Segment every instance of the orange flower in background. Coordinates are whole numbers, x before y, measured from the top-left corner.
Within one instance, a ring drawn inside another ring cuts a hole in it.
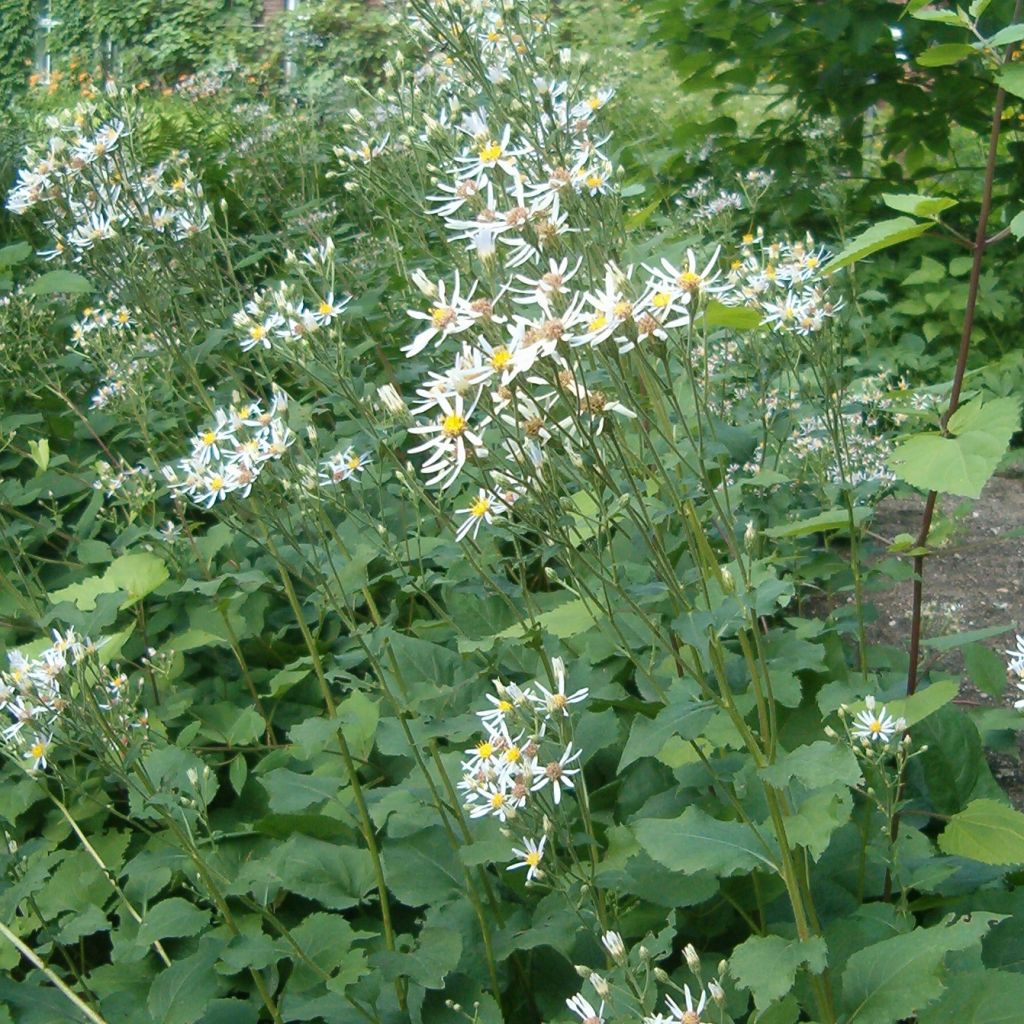
[[[28,83],[31,88],[39,84],[41,76],[37,73],[32,73],[28,79]]]

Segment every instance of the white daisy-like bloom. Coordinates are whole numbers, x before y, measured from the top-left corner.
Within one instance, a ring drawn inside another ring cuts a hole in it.
[[[342,298],[339,302],[335,302],[334,293],[330,292],[325,298],[321,299],[316,308],[311,314],[316,323],[322,326],[330,325],[334,318],[341,314],[351,299]]]
[[[100,210],[89,215],[84,224],[76,226],[67,236],[68,241],[76,248],[82,250],[90,249],[95,243],[113,238],[117,235],[112,216],[105,214]]]
[[[27,746],[23,754],[24,760],[32,760],[31,771],[45,770],[47,766],[47,754],[53,738],[52,734],[48,735],[37,734]]]
[[[866,744],[874,743],[887,744],[893,735],[904,730],[907,725],[902,718],[894,718],[888,714],[885,705],[876,710],[876,699],[870,695],[865,699],[866,708],[856,714],[851,730],[852,737]]]
[[[427,440],[409,450],[411,455],[429,450],[429,455],[421,467],[421,472],[428,477],[427,486],[438,486],[443,490],[454,484],[468,457],[468,446],[472,446],[473,452],[486,452],[482,437],[471,429],[469,421],[475,409],[479,396],[479,392],[467,409],[464,395],[457,394],[450,398],[442,395],[438,399],[440,414],[436,420],[427,424],[420,424],[409,428],[409,433],[427,436]]]
[[[517,810],[525,803],[525,797],[517,795],[507,787],[505,783],[500,780],[484,787],[480,795],[481,802],[475,805],[470,812],[470,817],[475,818],[491,815],[503,823],[516,815]]]
[[[367,465],[372,461],[372,455],[368,453],[357,453],[353,446],[348,446],[344,451],[336,453],[321,463],[318,479],[321,484],[329,486],[341,483],[362,472]]]
[[[720,276],[720,271],[715,270],[721,248],[717,247],[703,269],[698,271],[697,256],[691,248],[686,251],[686,267],[676,266],[663,258],[660,269],[644,266],[653,278],[663,283],[670,290],[675,290],[681,293],[683,304],[688,303],[708,289]]]
[[[479,183],[495,168],[500,168],[510,176],[516,175],[516,158],[523,153],[523,148],[511,148],[511,126],[506,125],[499,139],[482,134],[476,134],[476,146],[467,154],[456,158],[460,168],[459,174],[463,178],[471,178]]]
[[[580,993],[566,1000],[567,1007],[575,1013],[583,1024],[604,1024],[604,1015],[605,1003],[601,1003],[599,1009],[595,1010],[591,1003]]]
[[[549,314],[554,297],[569,293],[567,285],[582,265],[583,257],[578,257],[570,269],[571,258],[567,256],[558,261],[549,258],[547,271],[536,278],[525,275],[515,275],[517,280],[527,287],[523,288],[512,288],[511,293],[514,301],[521,304],[530,304],[538,306]]]
[[[474,325],[475,319],[467,310],[468,303],[476,287],[475,281],[465,297],[461,296],[461,282],[458,270],[456,270],[450,296],[445,281],[438,281],[433,305],[425,312],[418,310],[406,310],[411,318],[428,322],[428,326],[417,333],[412,342],[401,349],[407,358],[412,358],[423,350],[433,340],[436,346],[445,338],[466,330]]]
[[[542,861],[547,837],[543,835],[539,842],[531,838],[524,839],[524,849],[513,848],[512,853],[520,859],[507,867],[508,871],[527,868],[526,881],[531,881],[544,874],[540,866]]]
[[[470,533],[475,540],[482,523],[492,524],[494,517],[500,515],[506,511],[506,506],[493,494],[481,488],[468,506],[456,510],[456,514],[465,515],[465,519],[460,525],[455,536],[456,541],[461,541]]]
[[[440,194],[431,195],[426,197],[427,202],[434,204],[428,211],[439,217],[449,218],[463,208],[466,204],[475,202],[483,189],[488,187],[490,183],[486,178],[479,182],[471,178],[460,180],[456,179],[455,184],[450,184],[438,182],[436,186]]]
[[[665,1001],[671,1015],[670,1020],[679,1024],[702,1024],[701,1015],[707,1003],[707,993],[701,988],[699,999],[695,1005],[694,1000],[688,985],[683,985],[686,1010],[682,1009],[670,996],[666,995]]]
[[[1004,651],[1004,653],[1009,656],[1008,671],[1020,677],[1024,677],[1024,637],[1018,634],[1016,637],[1016,648]]]
[[[582,751],[574,751],[571,741],[558,760],[549,762],[539,769],[536,779],[530,787],[532,792],[537,792],[550,785],[553,799],[556,805],[560,803],[562,786],[568,789],[574,789],[573,777],[582,769],[567,767],[582,756]]]
[[[563,658],[557,657],[550,660],[555,680],[555,689],[549,690],[538,681],[533,682],[534,692],[526,694],[532,703],[548,715],[554,716],[560,714],[568,717],[569,705],[581,702],[587,699],[590,690],[582,688],[569,695],[565,692],[565,667]]]

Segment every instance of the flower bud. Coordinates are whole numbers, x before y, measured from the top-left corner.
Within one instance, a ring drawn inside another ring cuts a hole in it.
[[[695,973],[700,973],[701,965],[699,956],[694,946],[688,943],[684,948],[683,952],[688,968]]]

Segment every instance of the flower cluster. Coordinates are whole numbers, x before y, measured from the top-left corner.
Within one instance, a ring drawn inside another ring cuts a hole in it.
[[[183,494],[196,504],[208,510],[231,493],[246,497],[267,463],[280,459],[295,440],[295,434],[284,421],[288,399],[282,391],[275,389],[269,407],[265,408],[259,400],[215,409],[213,423],[191,438],[189,455],[180,459],[175,466],[163,466],[162,471],[169,488],[176,493]]]
[[[1024,637],[1018,634],[1016,638],[1016,648],[1004,651],[1009,658],[1007,669],[1009,673],[1017,676],[1019,681],[1015,683],[1016,688],[1024,694],[1024,679]],[[1014,701],[1014,707],[1019,710],[1024,710],[1024,695],[1021,699]]]
[[[95,103],[84,103],[47,119],[51,135],[44,149],[27,148],[15,185],[7,196],[6,209],[15,214],[37,213],[52,237],[52,248],[40,255],[50,258],[64,255],[79,263],[89,251],[123,235],[128,244],[138,244],[144,236],[161,236],[180,241],[208,230],[211,212],[204,199],[202,186],[190,168],[186,153],[175,153],[148,171],[139,164],[129,145],[130,127],[120,118],[101,119]]]
[[[367,452],[358,454],[353,446],[347,446],[343,451],[337,452],[320,463],[320,469],[318,479],[321,486],[328,486],[340,484],[360,474],[372,460],[372,455]]]
[[[767,242],[761,229],[757,233],[744,236],[739,257],[733,261],[727,277],[729,287],[721,289],[721,302],[734,305],[743,304],[759,310],[763,317],[763,323],[774,330],[806,336],[819,332],[843,307],[842,300],[832,299],[821,280],[822,271],[831,255],[826,248],[815,244],[811,235],[799,242],[777,241]]]
[[[270,350],[283,343],[307,343],[316,332],[330,326],[350,302],[350,297],[341,296],[336,299],[333,290],[318,296],[309,306],[298,285],[281,283],[276,288],[258,290],[244,307],[233,315],[233,325],[239,334],[238,339],[242,352],[256,348]],[[330,239],[323,246],[311,249],[304,253],[301,261],[321,274],[333,275],[333,243]],[[300,266],[299,258],[289,253],[290,262]]]
[[[551,662],[554,685],[550,689],[536,680],[525,687],[494,680],[496,694],[486,695],[490,707],[477,713],[485,729],[485,736],[468,751],[458,787],[472,818],[491,816],[507,824],[527,810],[533,811],[521,836],[522,847],[513,850],[518,859],[509,869],[526,868],[529,882],[541,876],[546,839],[543,829],[533,829],[535,817],[551,812],[561,803],[564,792],[575,789],[574,777],[582,770],[578,765],[582,754],[567,737],[571,706],[588,698],[586,687],[567,694],[564,662],[558,657]]]
[[[92,670],[87,699],[92,709],[105,714],[115,734],[145,725],[145,716],[140,717],[135,710],[137,687],[130,683],[126,674],[101,664],[94,657],[99,646],[70,629],[63,633],[54,629],[51,644],[34,658],[17,651],[8,652],[8,669],[0,674],[0,712],[5,712],[11,721],[0,730],[0,742],[14,757],[27,762],[33,771],[46,769],[56,733],[72,734],[78,725],[69,709],[71,701],[82,696],[83,687],[74,678],[76,668]]]

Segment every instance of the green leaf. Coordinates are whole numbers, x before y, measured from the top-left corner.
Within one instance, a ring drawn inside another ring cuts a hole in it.
[[[260,783],[267,792],[270,809],[274,812],[287,814],[294,813],[336,797],[342,784],[342,780],[336,777],[323,777],[306,773],[298,773],[285,768],[279,768],[268,772],[260,778]]]
[[[400,976],[404,976],[428,989],[439,989],[444,987],[445,978],[458,965],[462,952],[462,938],[458,931],[427,927],[421,932],[417,949],[411,952],[405,953],[384,950],[372,955],[370,965],[381,971],[385,980],[391,981]]]
[[[148,996],[147,1005],[152,1020],[161,1024],[192,1024],[203,1016],[208,1002],[227,988],[227,983],[214,969],[223,944],[221,940],[207,937],[193,955],[177,960],[154,980]]]
[[[971,44],[955,43],[938,44],[930,48],[916,58],[916,63],[923,67],[939,67],[954,64],[976,52]],[[915,213],[915,210],[905,210],[905,212]],[[896,209],[905,209],[897,206]]]
[[[911,11],[912,16],[917,20],[937,23],[959,27],[967,27],[967,21],[960,13],[928,7],[922,10],[916,9]],[[931,0],[921,0],[921,8]]]
[[[917,1024],[1011,1024],[1016,1024],[1020,1021],[1024,1004],[1024,974],[988,969],[965,974],[954,974],[948,981],[948,989],[942,997],[918,1015]]]
[[[757,868],[775,870],[774,860],[747,825],[733,821],[720,821],[691,806],[679,818],[644,818],[634,824],[633,829],[641,848],[655,860],[673,870],[688,873],[706,871],[720,877],[749,872]]]
[[[954,436],[946,437],[936,433],[917,434],[902,443],[889,457],[889,464],[900,479],[923,490],[978,498],[985,485],[997,468],[1009,445],[1009,441],[1020,425],[1020,402],[1013,398],[999,398],[984,402],[979,398],[960,408],[948,422],[948,432]]]
[[[994,34],[993,36],[986,40],[986,45],[990,47],[995,47],[1005,45],[1022,40],[1024,40],[1024,23],[1019,23],[1007,27]]]
[[[4,269],[26,260],[32,253],[32,248],[27,242],[20,242],[0,248],[0,269]]]
[[[696,738],[714,713],[713,705],[698,700],[682,686],[675,686],[669,692],[669,702],[659,710],[653,719],[638,713],[635,717],[617,769],[620,773],[625,767],[642,757],[658,757],[666,743],[675,736],[687,740]]]
[[[388,889],[403,903],[412,908],[430,903],[439,903],[462,896],[464,885],[462,870],[443,831],[438,827],[433,827],[399,839],[390,840],[385,844],[383,854],[384,868]]]
[[[766,529],[763,533],[772,538],[798,538],[825,531],[838,530],[848,531],[850,523],[850,512],[845,508],[834,508],[810,518]],[[858,506],[853,509],[853,522],[855,527],[859,527],[872,516],[872,509]]]
[[[174,897],[162,901],[149,908],[145,915],[137,933],[136,942],[141,945],[149,945],[159,939],[193,936],[199,934],[209,923],[210,917],[209,912],[202,910],[182,898]]]
[[[565,602],[553,609],[536,615],[535,624],[540,630],[558,638],[577,637],[593,627],[597,622],[594,611],[587,602],[578,599]],[[466,653],[490,649],[496,639],[519,639],[531,632],[534,626],[533,622],[515,624],[494,636],[476,640],[463,638],[459,638],[459,652]]]
[[[821,973],[827,964],[827,950],[824,940],[818,935],[804,942],[794,939],[788,940],[779,936],[752,936],[736,948],[729,959],[729,972],[739,985],[752,993],[757,1010],[762,1010],[783,997],[792,989],[797,971],[805,964],[813,974]]]
[[[818,740],[784,754],[773,764],[761,769],[759,775],[778,790],[785,787],[795,778],[809,788],[822,788],[840,784],[846,787],[857,785],[861,780],[861,771],[856,757],[850,749],[824,740]]]
[[[1019,239],[1024,237],[1024,211],[1022,211],[1014,216],[1009,225],[1010,230],[1015,237]]]
[[[1024,863],[1024,814],[1003,803],[988,799],[974,800],[962,811],[951,818],[938,841],[943,852],[951,855],[965,857],[992,865],[1014,865]]]
[[[43,295],[63,293],[68,294],[85,294],[93,291],[93,287],[85,277],[75,272],[62,269],[58,269],[44,273],[27,285],[24,290],[26,294],[37,295]]]
[[[943,993],[944,958],[948,952],[968,949],[978,944],[993,922],[1001,919],[1001,915],[977,913],[959,920],[948,917],[940,924],[929,928],[918,928],[911,932],[884,940],[854,953],[848,960],[842,978],[842,1008],[848,1015],[846,1024],[892,1024],[919,1012]]]
[[[1007,685],[1006,665],[1003,659],[991,649],[975,642],[964,647],[963,652],[966,670],[975,686],[984,692],[996,698],[1001,697]]]
[[[883,193],[883,201],[890,207],[900,212],[908,213],[920,217],[932,218],[947,209],[957,205],[957,201],[947,197],[931,197],[914,194],[901,194]]]
[[[827,272],[838,270],[880,250],[921,235],[932,227],[932,222],[917,223],[907,216],[879,222],[856,237],[824,267]]]
[[[704,311],[704,324],[710,328],[722,327],[746,330],[757,328],[762,322],[763,318],[761,313],[757,310],[742,306],[729,306],[711,299]]]
[[[96,607],[96,598],[102,595],[122,591],[129,595],[120,607],[126,608],[140,600],[167,580],[169,575],[166,565],[162,559],[151,553],[124,554],[110,564],[102,576],[92,577],[49,594],[50,601],[55,604],[64,601],[72,601],[80,611],[93,611]]]
[[[996,82],[1008,92],[1020,98],[1024,98],[1024,67],[1019,63],[1011,63],[1003,66],[996,74]]]
[[[374,884],[372,863],[368,851],[350,846],[344,846],[296,833],[274,849],[269,856],[245,863],[232,886],[232,892],[251,891],[261,899],[272,899],[283,889],[320,903],[328,909],[347,909],[361,903]]]
[[[895,718],[902,717],[911,727],[953,700],[959,694],[959,682],[955,680],[943,680],[934,683],[907,698],[902,698],[888,702],[886,706],[889,714]],[[866,707],[863,703],[850,704],[850,711],[855,712]]]

